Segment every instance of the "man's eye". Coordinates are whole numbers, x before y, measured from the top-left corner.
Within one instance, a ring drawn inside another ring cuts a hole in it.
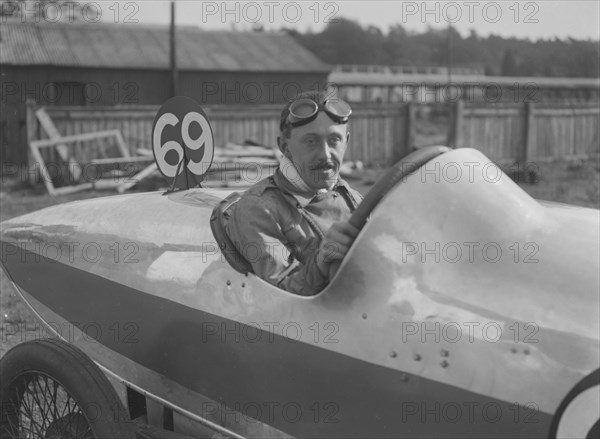
[[[341,141],[341,139],[337,137],[333,138],[330,138],[328,142],[330,146],[334,146],[338,145]]]

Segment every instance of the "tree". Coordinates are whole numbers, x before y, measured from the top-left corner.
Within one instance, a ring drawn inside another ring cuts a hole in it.
[[[495,35],[484,37],[471,30],[470,35],[464,38],[453,28],[438,29],[430,27],[424,32],[419,33],[409,32],[399,24],[390,27],[386,36],[377,26],[362,27],[355,21],[339,18],[337,23],[331,23],[320,33],[288,31],[298,41],[324,61],[333,64],[380,64],[414,66],[447,66],[451,38],[452,66],[457,68],[468,67],[483,70],[488,74],[515,76],[547,76],[598,77],[600,73],[600,55],[598,42],[572,39],[562,40],[558,39],[531,41],[527,39],[506,38]]]
[[[518,70],[517,61],[515,55],[511,49],[507,48],[504,53],[501,65],[501,76],[518,76]]]

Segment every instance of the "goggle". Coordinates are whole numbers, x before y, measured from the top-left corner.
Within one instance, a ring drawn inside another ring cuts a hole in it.
[[[289,113],[286,119],[281,122],[280,127],[282,131],[286,121],[293,127],[298,127],[309,123],[316,119],[319,111],[324,111],[335,123],[343,124],[347,123],[350,115],[352,114],[352,110],[349,104],[340,99],[330,100],[325,100],[321,105],[309,98],[303,98],[293,102],[288,109]]]

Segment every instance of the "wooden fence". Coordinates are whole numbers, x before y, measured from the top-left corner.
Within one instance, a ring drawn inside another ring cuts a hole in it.
[[[362,160],[366,166],[378,163],[391,164],[409,152],[413,146],[414,112],[411,104],[358,104],[353,106],[353,113],[350,123],[351,137],[345,160]],[[132,156],[138,148],[151,148],[152,125],[159,106],[76,107],[58,106],[47,106],[46,111],[62,136],[116,129],[120,130]],[[203,107],[211,121],[214,134],[216,147],[224,146],[227,142],[241,144],[248,140],[267,146],[274,146],[279,132],[279,116],[282,105],[260,105],[258,106],[209,106]],[[28,104],[27,127],[29,141],[46,138],[34,115],[37,108],[34,104]]]
[[[553,106],[530,103],[520,104],[487,104],[486,106],[466,105],[462,102],[457,102],[452,112],[448,138],[448,145],[456,147],[469,147],[478,149],[491,159],[498,163],[554,160],[586,157],[600,153],[600,109],[598,105]]]

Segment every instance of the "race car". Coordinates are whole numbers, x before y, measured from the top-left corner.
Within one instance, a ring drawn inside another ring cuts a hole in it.
[[[1,364],[2,437],[137,437],[374,438],[420,437],[527,438],[597,437],[599,429],[600,211],[533,200],[478,150],[431,147],[414,152],[399,162],[374,185],[350,220],[362,230],[326,289],[309,298],[292,294],[266,282],[235,261],[251,260],[251,253],[238,254],[218,236],[225,210],[222,203],[233,191],[201,188],[112,196],[62,204],[5,221],[0,226],[2,265],[17,291],[43,324],[45,339],[21,343],[6,354]]]

